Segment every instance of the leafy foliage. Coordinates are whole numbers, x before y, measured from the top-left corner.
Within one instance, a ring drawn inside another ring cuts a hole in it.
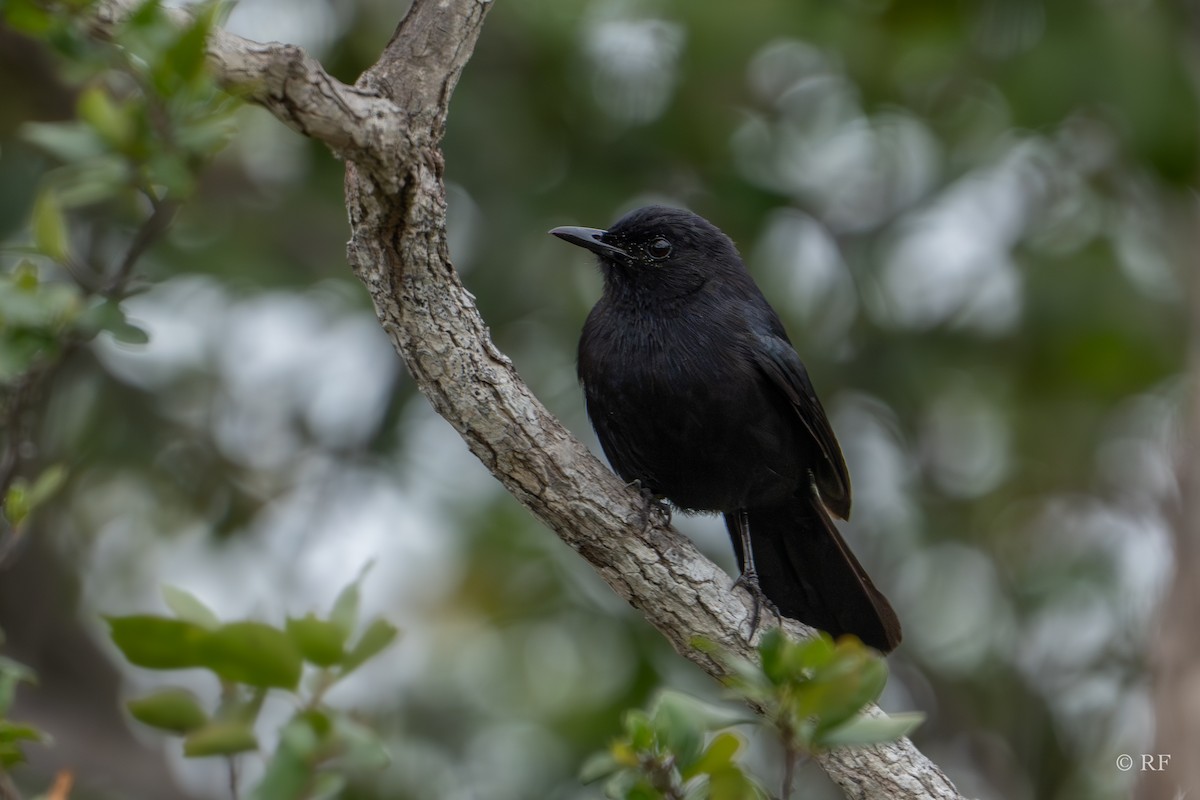
[[[23,665],[0,655],[0,770],[7,769],[24,761],[23,744],[30,742],[45,742],[48,738],[34,726],[7,719],[19,683],[36,683],[36,677],[33,672]],[[0,644],[3,644],[3,632],[0,630]]]
[[[878,699],[887,681],[887,666],[883,657],[850,635],[835,642],[823,632],[812,638],[796,641],[777,628],[765,633],[759,645],[760,667],[740,659],[725,657],[735,677],[729,682],[733,689],[764,712],[781,736],[788,752],[809,753],[841,746],[859,746],[894,740],[911,732],[925,717],[921,714],[866,716],[861,713],[865,707]]]
[[[609,797],[631,800],[672,800],[683,797],[713,800],[764,798],[768,795],[735,759],[744,743],[735,732],[726,729],[734,722],[749,721],[744,714],[738,717],[727,711],[674,691],[661,691],[648,711],[630,710],[623,716],[623,734],[604,752],[593,755],[582,768],[582,779],[589,782],[605,778],[605,790]]]
[[[608,796],[625,800],[670,800],[683,797],[713,800],[768,797],[760,785],[735,759],[744,742],[730,727],[737,724],[767,724],[778,734],[789,761],[782,797],[791,797],[791,765],[798,756],[838,747],[870,745],[893,740],[911,732],[924,719],[922,714],[864,715],[863,708],[878,699],[886,682],[887,670],[883,657],[853,637],[844,637],[835,644],[827,634],[797,641],[776,627],[764,634],[758,648],[759,664],[730,655],[708,641],[693,643],[726,663],[732,674],[729,685],[740,698],[763,712],[763,718],[732,713],[670,690],[661,692],[649,711],[631,710],[623,718],[623,734],[604,752],[591,757],[582,770],[585,781],[605,778]]]
[[[178,28],[156,0],[144,2],[107,43],[98,43],[85,30],[91,2],[12,0],[2,10],[4,22],[17,31],[37,35],[53,47],[69,66],[68,75],[80,88],[75,101],[76,119],[64,122],[25,124],[23,138],[60,164],[44,174],[32,205],[25,256],[0,277],[0,387],[10,399],[9,418],[18,419],[35,411],[24,407],[41,383],[49,380],[72,350],[104,331],[125,343],[145,343],[147,334],[128,321],[119,302],[127,292],[133,266],[149,243],[161,233],[177,205],[193,193],[198,172],[231,135],[230,113],[237,103],[220,92],[204,69],[204,44],[219,12],[216,2],[196,7],[192,23]],[[0,489],[5,520],[15,529],[66,480],[63,466],[49,466],[31,482],[17,475],[6,476]],[[80,235],[102,209],[136,230],[130,235],[124,256],[107,265],[97,260],[94,245]],[[19,461],[20,443],[9,440],[7,460]]]
[[[268,689],[282,690],[294,695],[298,710],[280,731],[276,750],[269,758],[266,773],[252,796],[260,800],[292,800],[327,796],[350,775],[385,767],[389,759],[377,734],[324,702],[324,693],[396,640],[398,629],[378,616],[366,622],[361,635],[353,636],[359,625],[356,599],[365,573],[345,588],[327,619],[310,614],[277,627],[254,621],[220,622],[214,613],[195,596],[174,586],[163,591],[176,617],[141,615],[109,618],[112,640],[133,665],[158,670],[197,668],[211,672],[221,684],[222,698],[218,708],[207,712],[192,693],[182,688],[166,688],[126,703],[130,715],[141,723],[182,738],[185,757],[233,756],[260,749],[255,727]],[[304,689],[299,688],[306,663],[312,676]]]

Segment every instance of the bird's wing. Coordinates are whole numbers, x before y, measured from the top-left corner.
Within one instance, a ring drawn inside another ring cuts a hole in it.
[[[792,346],[784,339],[769,333],[758,333],[753,351],[756,364],[771,381],[784,392],[791,402],[805,428],[823,457],[823,462],[814,469],[815,482],[821,498],[830,512],[843,519],[849,518],[851,502],[851,487],[848,472],[841,449],[809,379],[806,368]]]

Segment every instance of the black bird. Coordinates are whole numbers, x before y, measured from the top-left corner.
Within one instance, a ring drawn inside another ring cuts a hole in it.
[[[597,254],[604,281],[604,293],[586,320],[579,345],[578,373],[584,389],[588,413],[608,460],[621,477],[686,512],[721,512],[736,550],[743,585],[775,606],[780,613],[837,636],[850,633],[880,651],[891,651],[902,640],[898,619],[836,530],[830,516],[848,519],[851,503],[850,480],[841,450],[807,374],[778,317],[748,273],[732,241],[710,222],[687,210],[652,205],[630,212],[608,230],[560,226],[549,233]]]

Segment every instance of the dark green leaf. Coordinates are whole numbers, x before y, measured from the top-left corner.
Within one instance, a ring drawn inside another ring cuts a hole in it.
[[[859,716],[830,731],[826,731],[816,738],[815,744],[822,747],[853,746],[875,744],[894,740],[906,735],[920,725],[924,720],[924,713],[904,713],[881,717]]]
[[[681,770],[685,781],[689,780],[697,775],[714,773],[727,768],[733,764],[733,760],[742,745],[741,739],[735,734],[729,731],[723,731],[715,736],[705,749],[701,757],[686,769]]]
[[[318,666],[328,667],[341,662],[345,654],[344,649],[345,637],[341,629],[334,623],[316,618],[315,615],[309,614],[302,618],[289,618],[286,627],[287,632],[306,660]]]
[[[6,25],[13,30],[31,37],[41,37],[53,28],[55,21],[54,17],[46,10],[31,2],[10,2],[3,10],[3,18]]]
[[[257,749],[257,740],[251,727],[241,722],[225,721],[215,721],[190,733],[184,740],[184,756],[191,757],[226,756]]]
[[[152,669],[175,669],[204,666],[202,649],[210,635],[204,628],[186,621],[150,615],[134,615],[123,617],[108,617],[111,638],[129,661],[135,665]]]
[[[87,123],[105,140],[114,147],[122,149],[132,137],[134,127],[127,110],[118,107],[107,93],[101,86],[94,85],[81,92],[77,101],[77,110],[80,118]]]
[[[886,683],[887,669],[883,659],[858,642],[854,641],[847,644],[839,643],[836,660],[815,672],[812,680],[804,687],[807,691],[806,706],[801,713],[805,716],[812,714],[818,717],[817,734],[836,727],[855,715],[867,704],[877,699]]]
[[[105,143],[93,129],[81,123],[27,123],[21,129],[22,138],[64,163],[71,163],[104,156],[109,152]]]
[[[274,755],[268,763],[263,778],[251,793],[251,800],[296,800],[305,797],[311,775],[310,757],[316,752],[320,738],[302,717],[289,722],[281,731],[279,745]]]
[[[623,719],[623,726],[627,734],[629,745],[635,753],[644,753],[649,752],[653,749],[655,741],[655,733],[649,718],[643,710],[633,709],[626,712]]]
[[[216,6],[211,3],[195,8],[193,21],[180,32],[173,43],[165,51],[162,63],[155,73],[160,93],[167,95],[175,85],[192,83],[202,72],[204,66],[206,41],[214,20]]]
[[[686,770],[700,757],[703,745],[705,716],[698,701],[678,692],[662,691],[659,696],[651,713],[651,720],[658,743],[674,755],[676,763],[681,770]]]
[[[0,719],[0,767],[9,767],[24,761],[24,756],[21,746],[21,742],[44,742],[48,741],[47,737],[40,731],[32,726]]]
[[[68,260],[70,254],[66,222],[57,196],[51,191],[43,190],[38,195],[33,207],[31,224],[35,245],[43,254],[60,263]]]
[[[732,764],[710,774],[708,788],[708,800],[752,800],[763,796],[761,791],[740,768]]]
[[[579,780],[585,784],[595,782],[605,778],[621,768],[610,752],[602,751],[593,754],[585,761],[580,769]]]
[[[183,689],[170,688],[161,690],[139,699],[129,701],[126,706],[132,716],[139,721],[149,726],[176,733],[186,733],[204,726],[208,721],[208,716],[201,707],[192,693]]]
[[[381,618],[373,619],[358,641],[342,661],[341,675],[348,674],[385,649],[394,642],[398,635],[398,629],[388,621]]]
[[[212,670],[223,679],[255,686],[294,689],[299,681],[302,669],[302,659],[298,649],[283,631],[262,623],[249,621],[226,624],[204,637],[201,649],[202,665]]]

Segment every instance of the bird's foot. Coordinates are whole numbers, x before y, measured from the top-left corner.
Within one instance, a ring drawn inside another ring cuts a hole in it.
[[[656,514],[662,519],[661,526],[665,527],[671,525],[672,515],[671,507],[668,502],[656,495],[638,479],[627,484],[627,486],[638,490],[643,502],[642,513],[642,534],[647,533],[654,525],[654,518]]]
[[[753,571],[746,571],[739,575],[730,588],[735,589],[739,587],[745,588],[752,598],[752,608],[748,640],[753,638],[761,621],[761,612],[764,607],[775,616],[778,623],[781,627],[784,619],[777,606],[765,595],[760,586],[757,573]]]

